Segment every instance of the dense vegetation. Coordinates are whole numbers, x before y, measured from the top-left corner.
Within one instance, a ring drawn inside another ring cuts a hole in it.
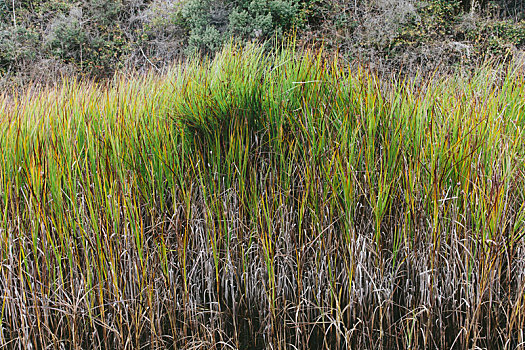
[[[194,60],[171,67],[165,74],[115,78],[108,84],[68,81],[45,92],[6,96],[0,100],[0,344],[15,348],[175,348],[351,348],[367,349],[418,348],[522,348],[525,323],[525,139],[524,83],[522,66],[486,66],[469,76],[421,77],[416,80],[380,79],[367,69],[349,70],[333,56],[286,48],[267,55],[261,48],[230,46],[211,60]]]
[[[110,77],[118,70],[162,70],[176,59],[182,59],[196,51],[212,56],[231,40],[248,42],[256,41],[261,43],[283,39],[295,32],[299,44],[310,47],[323,45],[332,52],[336,52],[345,60],[359,60],[382,72],[403,70],[412,74],[423,67],[432,70],[438,65],[448,71],[450,67],[476,67],[487,55],[508,56],[520,56],[525,44],[524,6],[521,0],[427,0],[360,0],[356,1],[336,0],[88,0],[80,2],[71,0],[0,0],[0,87],[8,85],[23,85],[29,81],[51,83],[59,81],[63,75],[79,74],[97,79]]]
[[[0,0],[0,348],[153,348],[295,348],[300,349],[485,348],[524,349],[525,309],[525,103],[524,88],[525,5],[519,0],[99,0]]]

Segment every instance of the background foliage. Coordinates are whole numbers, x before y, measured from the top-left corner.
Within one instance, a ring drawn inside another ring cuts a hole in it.
[[[57,81],[62,76],[74,73],[96,78],[110,77],[118,69],[146,70],[151,69],[162,70],[170,63],[195,52],[212,56],[230,40],[259,42],[281,40],[289,34],[296,34],[298,44],[323,46],[350,61],[357,59],[381,71],[400,70],[414,71],[418,67],[433,68],[440,64],[447,67],[478,65],[487,55],[510,56],[521,55],[525,36],[524,7],[520,0],[473,1],[467,0],[363,0],[357,1],[325,0],[91,0],[80,2],[69,0],[0,0],[0,73],[2,83],[21,83],[29,81]]]

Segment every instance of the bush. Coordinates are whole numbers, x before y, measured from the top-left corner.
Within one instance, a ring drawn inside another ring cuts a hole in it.
[[[184,23],[181,12],[181,3],[176,0],[159,0],[152,3],[137,15],[138,20],[142,24],[135,30],[136,40],[134,50],[129,59],[133,67],[138,67],[146,65],[152,65],[157,68],[182,56],[188,35],[188,31]]]
[[[53,55],[67,62],[82,62],[83,58],[83,49],[87,44],[88,40],[86,31],[82,23],[82,10],[79,8],[74,8],[70,11],[69,16],[60,13],[51,25],[51,29],[46,39],[47,44]]]
[[[282,0],[241,0],[232,2],[226,1],[202,0],[188,0],[182,10],[182,15],[189,29],[188,51],[191,52],[196,50],[205,53],[214,53],[227,41],[232,38],[236,38],[248,41],[268,39],[274,37],[281,39],[284,33],[303,24],[305,20],[304,15],[308,8],[308,3],[314,1]]]
[[[484,21],[480,21],[474,30],[471,30],[468,34],[467,38],[473,42],[474,42],[480,52],[484,52],[491,55],[499,55],[503,56],[512,54],[519,49],[523,49],[525,42],[525,21],[517,22],[506,20],[488,20]]]
[[[120,58],[126,53],[128,46],[124,33],[121,28],[118,17],[122,8],[122,3],[106,0],[92,0],[83,7],[71,7],[69,15],[59,14],[52,23],[51,28],[46,41],[52,55],[68,63],[75,63],[81,70],[93,76],[100,77],[108,76],[121,65]]]
[[[4,24],[0,24],[0,74],[14,70],[25,62],[33,59],[38,55],[39,47],[39,34],[32,29],[21,26],[8,26]]]

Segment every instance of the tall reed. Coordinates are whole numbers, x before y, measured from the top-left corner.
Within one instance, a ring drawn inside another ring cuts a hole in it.
[[[105,85],[72,80],[37,94],[24,94],[0,99],[0,346],[7,348],[290,348],[305,349],[478,348],[524,348],[525,288],[524,78],[520,67],[483,66],[472,76],[451,75],[417,80],[380,79],[367,69],[352,70],[321,53],[283,48],[268,54],[256,46],[229,46],[214,59],[176,64],[167,74],[117,78]]]

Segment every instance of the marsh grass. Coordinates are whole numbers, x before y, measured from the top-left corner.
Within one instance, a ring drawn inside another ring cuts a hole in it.
[[[285,48],[268,55],[258,48],[229,46],[213,60],[177,64],[166,74],[116,78],[108,85],[70,81],[37,94],[23,94],[0,99],[0,344],[7,348],[289,348],[306,349],[477,348],[524,348],[525,288],[524,79],[518,65],[504,69],[487,64],[471,76],[451,76],[420,79],[420,83],[397,79],[385,80],[364,69],[350,70],[322,54]]]

